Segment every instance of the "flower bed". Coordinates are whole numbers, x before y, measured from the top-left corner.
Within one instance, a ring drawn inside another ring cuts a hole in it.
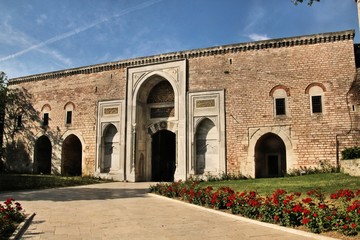
[[[11,235],[16,229],[17,225],[22,222],[25,218],[25,215],[22,208],[20,203],[14,201],[16,200],[12,199],[8,199],[2,204],[0,204],[0,239],[8,239]]]
[[[265,196],[260,196],[256,191],[240,192],[234,192],[230,187],[222,187],[216,190],[209,186],[205,188],[201,188],[198,181],[189,180],[184,182],[181,181],[172,183],[162,183],[149,187],[151,192],[171,198],[176,198],[197,205],[218,209],[228,209],[234,214],[239,214],[242,216],[261,221],[291,227],[304,226],[312,232],[317,233],[332,231],[337,231],[345,235],[357,235],[360,231],[360,189],[355,192],[347,189],[338,191],[325,198],[323,193],[314,190],[308,191],[304,197],[302,193],[288,193],[281,189],[276,190],[273,194]]]

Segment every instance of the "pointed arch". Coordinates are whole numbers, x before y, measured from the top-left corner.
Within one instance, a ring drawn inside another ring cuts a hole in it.
[[[52,162],[52,146],[51,142],[47,136],[43,135],[36,140],[34,150],[34,161],[33,172],[36,174],[51,174]]]
[[[117,171],[119,167],[119,153],[120,149],[119,142],[119,132],[115,125],[111,124],[108,124],[104,129],[103,133],[102,138],[101,148],[102,154],[100,162],[100,173],[109,173],[112,169],[116,168]]]
[[[285,175],[286,171],[286,148],[284,143],[281,138],[277,135],[269,132],[260,137],[256,143],[255,148],[255,178],[272,177],[280,177]]]
[[[219,167],[219,150],[218,131],[216,126],[214,122],[206,117],[200,120],[196,126],[195,137],[195,175],[201,175],[207,172],[212,172],[216,171]]]
[[[65,138],[65,139],[62,145],[62,175],[77,176],[81,176],[82,174],[82,146],[80,140],[73,134],[72,134]]]

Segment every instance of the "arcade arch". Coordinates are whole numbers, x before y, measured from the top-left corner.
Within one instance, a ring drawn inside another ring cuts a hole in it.
[[[73,134],[69,134],[64,140],[62,146],[61,167],[61,171],[62,175],[77,176],[83,175],[82,174],[82,144],[80,140],[76,135]]]

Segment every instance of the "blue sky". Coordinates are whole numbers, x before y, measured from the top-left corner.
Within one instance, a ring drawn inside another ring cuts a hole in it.
[[[322,0],[310,7],[305,4],[296,6],[289,0],[60,0],[0,0],[1,17],[0,24],[0,71],[4,71],[10,79],[11,78],[126,59],[163,53],[209,47],[236,43],[320,33],[356,29],[356,34],[355,42],[359,42],[358,23],[356,5],[353,0]]]

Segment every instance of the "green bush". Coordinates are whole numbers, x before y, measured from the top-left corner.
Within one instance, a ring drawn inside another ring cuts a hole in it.
[[[347,148],[346,148],[341,152],[342,156],[342,159],[347,160],[351,159],[355,159],[360,158],[360,147],[356,146],[355,147]]]

